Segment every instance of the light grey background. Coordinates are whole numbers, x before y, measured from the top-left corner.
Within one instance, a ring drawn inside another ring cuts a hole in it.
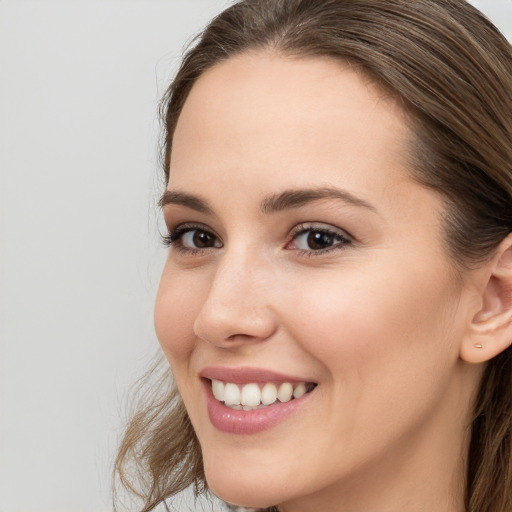
[[[122,426],[120,415],[129,386],[147,365],[157,347],[152,325],[152,306],[164,253],[159,245],[155,202],[161,190],[157,159],[157,103],[175,67],[185,43],[227,0],[0,0],[0,512],[110,512],[110,469]],[[488,14],[512,39],[512,0],[474,0]]]

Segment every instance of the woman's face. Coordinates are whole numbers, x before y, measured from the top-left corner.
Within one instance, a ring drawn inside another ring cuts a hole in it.
[[[195,84],[185,104],[174,135],[168,190],[164,199],[164,214],[172,239],[158,294],[155,316],[157,334],[171,367],[202,449],[207,480],[213,491],[227,501],[250,506],[281,504],[283,510],[326,510],[342,496],[350,504],[351,494],[359,490],[358,507],[389,490],[389,476],[406,483],[426,470],[452,483],[453,459],[459,459],[462,441],[458,437],[470,399],[465,371],[459,357],[459,345],[466,327],[469,292],[456,278],[443,244],[441,197],[410,179],[408,152],[410,137],[404,114],[392,99],[349,66],[327,59],[295,59],[257,52],[230,59],[205,72]],[[240,393],[247,410],[237,407]]]

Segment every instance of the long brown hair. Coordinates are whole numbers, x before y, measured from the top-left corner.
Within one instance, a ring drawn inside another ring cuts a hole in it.
[[[167,180],[174,131],[183,106],[194,83],[203,72],[218,63],[242,52],[268,49],[290,56],[323,56],[348,61],[396,97],[412,120],[415,135],[413,175],[419,182],[440,192],[446,201],[445,234],[446,248],[458,269],[476,266],[490,256],[502,239],[512,231],[512,47],[490,21],[464,0],[245,0],[236,3],[212,20],[185,56],[178,73],[162,100],[163,136],[163,169]],[[114,467],[122,483],[140,496],[145,502],[141,512],[147,512],[160,502],[192,484],[198,493],[206,490],[200,448],[182,402],[167,370],[152,388],[158,395],[145,397],[129,425]],[[470,512],[510,512],[512,508],[512,353],[510,348],[489,362],[475,406],[468,465],[466,507]]]

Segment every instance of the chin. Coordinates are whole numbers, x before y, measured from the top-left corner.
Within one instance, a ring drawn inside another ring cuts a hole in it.
[[[212,493],[223,501],[231,505],[253,509],[266,509],[276,505],[276,502],[269,499],[268,493],[263,491],[257,495],[252,489],[237,489],[227,486],[230,488],[223,488],[219,491],[214,487],[209,488]]]
[[[209,466],[205,463],[205,474],[208,487],[213,494],[229,504],[242,507],[263,509],[271,507],[283,501],[283,490],[282,486],[276,485],[276,481],[272,477],[271,473],[267,470],[267,474],[259,476],[249,472],[245,472],[236,467],[231,470],[219,469],[219,465],[214,463]]]

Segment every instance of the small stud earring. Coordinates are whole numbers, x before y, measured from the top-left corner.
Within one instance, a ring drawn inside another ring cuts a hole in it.
[[[474,347],[478,349],[482,349],[483,347],[483,345],[481,344],[475,344]]]

